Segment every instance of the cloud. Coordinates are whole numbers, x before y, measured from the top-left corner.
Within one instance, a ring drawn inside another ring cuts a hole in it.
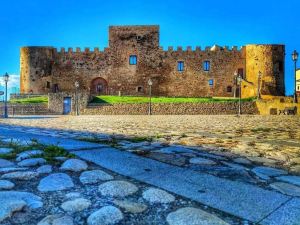
[[[20,87],[20,76],[15,74],[11,74],[13,75],[9,75],[8,88],[8,100],[9,98],[11,93],[19,93]],[[5,91],[5,83],[3,77],[4,76],[0,76],[0,91]],[[0,101],[3,101],[4,97],[3,95],[1,96],[0,97]]]
[[[15,74],[11,74],[13,75],[9,75],[8,88],[9,89],[15,88],[19,88],[20,86],[20,76]],[[5,85],[5,83],[2,76],[0,78],[0,85],[3,89]]]

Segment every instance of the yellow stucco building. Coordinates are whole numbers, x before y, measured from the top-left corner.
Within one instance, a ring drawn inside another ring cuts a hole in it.
[[[296,91],[298,96],[300,96],[300,69],[298,69],[296,73]]]

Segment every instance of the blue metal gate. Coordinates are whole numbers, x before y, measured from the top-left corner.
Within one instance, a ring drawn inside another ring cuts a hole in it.
[[[71,110],[71,104],[72,102],[71,97],[64,97],[63,106],[63,114],[66,115],[70,114]]]

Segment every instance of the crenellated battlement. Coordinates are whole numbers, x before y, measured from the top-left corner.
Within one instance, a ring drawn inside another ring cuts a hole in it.
[[[185,47],[179,46],[175,47],[171,46],[168,46],[167,50],[163,50],[165,49],[162,47],[160,47],[160,49],[167,53],[167,52],[172,53],[199,53],[218,52],[234,52],[232,53],[239,52],[243,52],[244,48],[244,46],[243,46],[239,48],[236,46],[232,46],[231,48],[228,46],[220,47],[222,46],[215,45],[213,46],[206,46],[206,47],[202,49],[200,46],[195,46],[197,47],[193,48],[190,46]]]
[[[83,49],[79,47],[74,47],[76,48],[71,47],[65,48],[66,47],[63,47],[59,48],[53,48],[54,53],[61,54],[73,54],[80,53],[84,54],[95,53],[99,54],[108,52],[109,50],[109,48],[104,48],[104,50],[100,50],[100,48],[99,47],[95,47],[92,49],[88,47],[83,48]]]

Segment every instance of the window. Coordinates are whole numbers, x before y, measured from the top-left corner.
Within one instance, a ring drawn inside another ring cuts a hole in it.
[[[238,75],[241,75],[242,78],[244,78],[244,72],[243,68],[239,68],[238,71]]]
[[[214,80],[213,79],[209,79],[209,83],[208,81],[209,85],[209,86],[213,86],[214,84]]]
[[[129,62],[130,65],[136,65],[137,63],[137,56],[135,55],[130,55]]]
[[[48,88],[50,88],[50,83],[51,82],[47,81],[46,86]]]
[[[205,71],[209,71],[210,69],[210,61],[204,61],[203,64],[203,70]]]
[[[184,62],[182,61],[178,61],[177,68],[178,71],[180,72],[184,71]]]
[[[60,90],[59,89],[58,84],[54,84],[53,87],[53,92],[56,93]]]
[[[230,93],[232,92],[232,87],[231,86],[227,86],[227,92]]]
[[[283,72],[284,68],[283,70],[284,65],[283,67],[283,63],[284,62],[280,61],[279,60],[278,65],[279,72]]]
[[[142,92],[143,91],[143,87],[142,86],[138,86],[137,88],[137,92]]]

